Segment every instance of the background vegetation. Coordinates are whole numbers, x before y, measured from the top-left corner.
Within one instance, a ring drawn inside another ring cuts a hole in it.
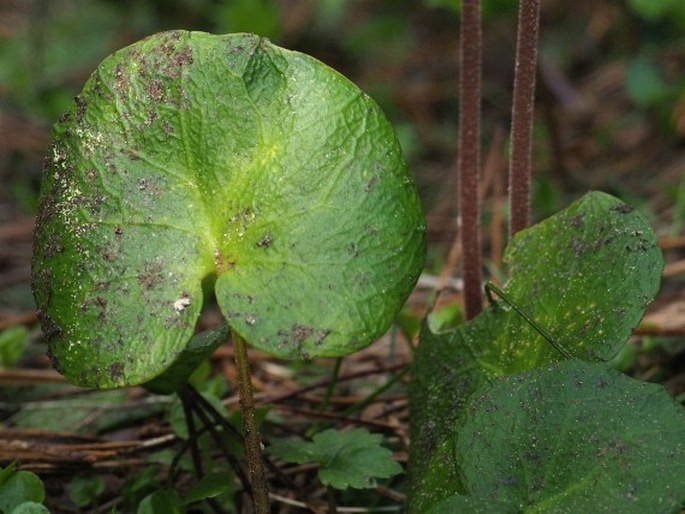
[[[0,467],[17,460],[22,468],[39,472],[46,489],[46,503],[52,512],[134,512],[142,498],[161,486],[170,469],[181,469],[181,489],[192,484],[183,460],[175,461],[186,435],[180,402],[134,390],[106,392],[83,391],[67,385],[48,366],[28,284],[33,216],[51,124],[65,111],[89,74],[106,55],[149,34],[174,27],[219,33],[248,31],[269,37],[274,43],[311,54],[345,74],[379,102],[395,126],[423,199],[429,235],[429,263],[396,329],[366,351],[346,358],[339,369],[327,360],[308,364],[282,362],[254,352],[255,378],[267,436],[306,435],[312,428],[363,426],[382,435],[397,461],[405,463],[408,440],[405,387],[415,326],[438,289],[448,287],[438,304],[448,306],[444,323],[459,319],[452,306],[460,302],[456,240],[456,161],[459,0],[194,0],[5,0],[0,8],[0,366]],[[662,291],[617,366],[639,377],[664,384],[680,401],[685,401],[685,124],[685,6],[681,0],[570,1],[548,0],[542,3],[537,117],[535,127],[533,217],[539,221],[589,189],[602,189],[638,206],[659,233],[667,262]],[[505,208],[507,137],[511,104],[516,8],[514,0],[484,0],[483,127],[485,157],[482,184],[486,274],[496,279],[500,274],[507,219]],[[314,480],[316,467],[306,464],[281,467],[272,487],[281,509],[325,509],[327,490]],[[194,379],[197,387],[235,419],[235,372],[230,348],[222,348]],[[406,485],[400,474],[367,491],[343,492],[337,500],[340,506],[400,510]],[[202,318],[203,327],[215,326],[219,315],[210,309]],[[223,491],[223,509],[233,508],[231,491]]]

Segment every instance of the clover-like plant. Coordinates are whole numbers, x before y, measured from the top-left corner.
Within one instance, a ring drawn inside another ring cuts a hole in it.
[[[53,365],[73,383],[88,387],[111,388],[153,382],[153,388],[166,392],[178,388],[198,357],[212,350],[222,335],[191,341],[203,304],[203,284],[214,283],[214,294],[234,339],[283,358],[342,356],[363,348],[386,330],[416,282],[423,264],[425,227],[415,186],[411,180],[392,129],[376,104],[348,80],[312,57],[280,48],[251,34],[213,35],[196,32],[172,31],[151,36],[106,58],[87,82],[71,108],[55,126],[41,190],[32,275],[34,292]]]

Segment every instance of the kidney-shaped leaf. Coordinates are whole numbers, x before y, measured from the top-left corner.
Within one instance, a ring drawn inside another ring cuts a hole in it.
[[[363,347],[385,330],[411,290],[423,264],[425,228],[415,187],[410,179],[394,133],[375,103],[345,78],[313,58],[271,45],[268,41],[249,34],[218,36],[195,32],[172,31],[153,36],[110,55],[91,76],[71,110],[56,125],[41,192],[33,272],[34,291],[55,366],[72,381],[87,386],[112,387],[145,382],[166,369],[187,344],[202,306],[202,279],[216,275],[216,298],[232,329],[259,348],[281,357],[340,356]]]
[[[505,502],[519,512],[675,512],[685,501],[685,410],[674,402],[662,386],[638,381],[600,365],[571,360],[522,374],[498,379],[480,389],[470,400],[465,417],[456,432],[455,455],[468,494],[478,499]]]

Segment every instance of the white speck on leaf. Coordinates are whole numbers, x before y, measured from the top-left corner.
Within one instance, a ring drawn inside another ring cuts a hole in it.
[[[175,311],[178,313],[180,313],[185,310],[185,308],[189,306],[191,302],[190,303],[190,299],[186,297],[182,297],[174,302],[173,306]]]

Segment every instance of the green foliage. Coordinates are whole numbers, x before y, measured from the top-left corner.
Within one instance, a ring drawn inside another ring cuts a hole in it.
[[[17,363],[23,354],[26,347],[29,341],[29,333],[27,328],[21,325],[17,325],[8,328],[0,332],[0,367],[12,367]]]
[[[15,463],[13,463],[4,468],[0,468],[0,513],[5,514],[14,514],[18,513],[29,514],[47,512],[44,507],[40,511],[45,495],[45,491],[44,486],[40,478],[35,474],[31,472],[15,469]]]
[[[185,513],[187,506],[204,500],[235,492],[234,477],[233,473],[220,471],[210,473],[195,482],[185,494],[181,495],[178,491],[169,489],[158,489],[145,496],[138,504],[136,514],[164,514]],[[225,506],[232,512],[232,505]],[[147,487],[153,485],[150,483]]]
[[[171,394],[178,391],[189,379],[200,364],[213,353],[215,349],[227,340],[229,333],[228,327],[224,325],[216,329],[207,331],[193,336],[173,364],[161,374],[143,385],[146,389],[157,394]]]
[[[157,489],[157,477],[159,473],[159,466],[151,463],[133,475],[128,477],[124,484],[122,491],[122,496],[124,500],[124,506],[126,511],[135,511],[135,507],[146,497]]]
[[[652,22],[668,21],[677,23],[680,27],[685,27],[685,6],[681,0],[629,0],[628,5],[633,12],[647,21]]]
[[[79,475],[72,479],[68,486],[68,496],[73,503],[79,507],[86,507],[94,503],[99,496],[104,492],[105,486],[103,478],[99,475],[88,474],[90,475]]]
[[[458,463],[465,496],[453,496],[439,502],[428,511],[432,514],[455,512],[572,512],[580,511],[675,512],[684,501],[685,463],[685,413],[660,386],[631,379],[602,365],[591,365],[576,361],[567,361],[542,369],[497,379],[492,384],[481,387],[470,399],[450,447]]]
[[[158,34],[113,54],[100,65],[54,132],[48,170],[43,179],[33,270],[36,298],[56,368],[78,385],[113,388],[147,382],[167,369],[187,346],[203,304],[202,281],[216,274],[215,294],[230,327],[256,347],[281,357],[341,356],[362,348],[384,332],[410,292],[423,265],[425,227],[415,187],[411,181],[391,127],[373,101],[343,77],[311,57],[281,49],[249,34],[218,36],[194,32],[177,31]]]
[[[39,503],[29,501],[22,503],[12,510],[9,514],[50,514],[49,510],[43,505]]]
[[[95,391],[87,395],[72,397],[63,399],[58,402],[48,401],[44,405],[39,402],[34,402],[30,407],[26,407],[14,416],[12,420],[14,425],[21,428],[32,428],[47,429],[57,431],[77,431],[82,428],[84,423],[93,418],[94,413],[99,411],[103,414],[97,419],[98,427],[106,428],[107,424],[121,419],[121,415],[130,419],[130,413],[124,412],[122,408],[126,400],[126,391]],[[155,407],[147,406],[146,411],[148,415]],[[65,416],[66,411],[69,415]]]
[[[654,61],[644,57],[639,57],[630,62],[626,70],[625,85],[626,92],[628,96],[637,106],[645,108],[654,106],[666,99],[669,95],[670,89],[661,70]]]
[[[171,427],[175,434],[180,438],[186,440],[189,436],[187,422],[180,399],[175,398],[170,407],[168,414],[168,420]],[[226,410],[219,397],[210,393],[202,393],[202,395],[213,407],[216,411],[225,416],[226,414]],[[196,416],[195,421],[197,427],[200,421]]]
[[[462,324],[464,320],[462,311],[460,305],[452,303],[444,306],[429,313],[427,317],[427,322],[429,327],[432,332],[437,333],[451,330]]]
[[[677,406],[662,386],[638,381],[601,365],[569,360],[525,373],[498,379],[482,387],[471,396],[454,438],[455,455],[467,494],[483,500],[494,498],[507,504],[507,511],[554,512],[675,512],[685,499],[685,410]]]
[[[222,494],[233,492],[234,474],[229,472],[217,472],[206,475],[196,482],[187,493],[183,500],[185,504],[189,504],[210,498],[214,498]]]
[[[478,317],[448,333],[435,334],[424,324],[414,366],[410,391],[412,428],[410,512],[423,512],[443,501],[450,505],[466,505],[475,512],[484,507],[478,498],[471,500],[445,500],[453,494],[468,494],[469,478],[463,467],[475,457],[461,453],[455,458],[452,441],[469,413],[470,400],[476,389],[489,387],[493,381],[563,360],[564,353],[588,360],[607,361],[619,351],[643,315],[646,307],[658,290],[663,262],[654,234],[638,212],[617,199],[601,193],[590,193],[560,213],[517,235],[507,248],[506,259],[510,266],[510,278],[504,288],[508,301],[497,300]],[[552,464],[561,467],[560,472],[581,474],[581,463],[568,453]],[[526,401],[521,400],[516,405],[527,419],[559,427],[526,409]],[[513,437],[508,417],[499,409],[490,411],[493,421],[507,427],[507,435]],[[601,391],[605,403],[625,392],[611,385]],[[593,396],[588,393],[584,398],[576,391],[580,408],[589,413]],[[662,408],[656,426],[668,426],[672,411]],[[590,497],[598,494],[581,481],[577,486]],[[577,375],[583,374],[583,365],[574,359],[570,365]],[[512,503],[512,499],[493,493],[487,499]],[[531,389],[541,380],[537,375],[527,375]],[[493,437],[482,440],[484,445],[494,445]],[[618,422],[638,427],[630,418]],[[541,400],[530,409],[545,409]],[[625,398],[621,396],[623,412],[628,408]],[[513,388],[501,387],[511,395]],[[618,475],[608,473],[616,481]]]
[[[114,7],[112,3],[99,0],[94,1],[76,0],[74,8],[65,8],[56,2],[47,3],[40,16],[36,16],[33,25],[20,28],[18,34],[0,47],[0,86],[11,92],[14,100],[29,113],[53,120],[67,108],[73,97],[73,92],[66,85],[70,77],[108,53],[110,42],[103,34],[114,34],[124,18],[124,12]]]
[[[281,29],[278,4],[275,0],[234,0],[217,6],[215,18],[217,31],[224,33],[231,32],[248,32],[273,39],[279,39]]]
[[[159,490],[145,497],[140,503],[137,510],[137,514],[183,514],[185,510],[179,495],[175,490]]]
[[[646,53],[640,55],[629,61],[626,68],[624,85],[628,98],[638,107],[649,112],[652,117],[665,134],[671,135],[680,133],[679,123],[679,107],[685,94],[685,81],[682,75],[668,70],[668,67],[656,57]]]
[[[344,490],[349,487],[358,489],[375,487],[377,478],[388,478],[402,472],[401,466],[391,458],[393,453],[381,446],[382,436],[370,433],[365,429],[357,428],[346,432],[330,429],[314,435],[311,442],[293,441],[278,441],[271,444],[268,449],[269,453],[286,461],[300,464],[314,462],[319,464],[318,478],[325,485]]]

